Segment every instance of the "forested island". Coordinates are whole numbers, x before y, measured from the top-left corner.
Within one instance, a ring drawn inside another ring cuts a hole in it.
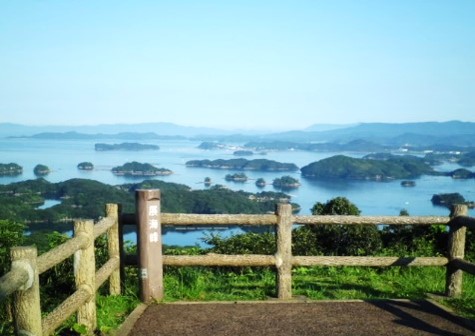
[[[298,167],[292,163],[281,163],[276,161],[264,159],[247,160],[247,159],[240,158],[238,159],[232,159],[226,160],[222,159],[212,160],[193,160],[186,162],[186,167],[193,167],[206,168],[217,169],[240,170],[268,171],[297,171]]]
[[[431,201],[434,205],[446,207],[450,209],[454,204],[464,204],[468,206],[470,208],[474,208],[475,206],[475,202],[471,201],[467,201],[460,193],[444,193],[440,194],[434,194],[432,198],[431,197]]]
[[[10,163],[6,164],[0,163],[0,176],[14,176],[22,174],[23,170],[23,168],[19,165],[15,163]]]
[[[149,144],[144,144],[128,142],[123,142],[125,143],[115,144],[95,143],[95,150],[98,151],[113,151],[120,150],[131,151],[154,150],[158,150],[161,148],[157,145]]]
[[[35,166],[33,172],[34,170],[34,174],[39,177],[41,176],[45,176],[49,174],[50,172],[50,170],[48,166],[41,164],[39,164]]]
[[[82,162],[78,164],[77,167],[80,170],[87,170],[89,171],[94,169],[94,165],[90,162]]]
[[[132,176],[162,176],[169,175],[173,173],[171,170],[164,168],[158,168],[148,163],[141,163],[135,161],[129,162],[123,165],[112,168],[112,172],[116,175],[134,177]]]
[[[288,189],[298,188],[300,185],[300,181],[290,176],[282,176],[284,177],[274,179],[272,185],[277,188]]]
[[[354,158],[342,155],[338,155],[318,161],[301,168],[302,176],[309,178],[322,179],[337,179],[366,180],[385,181],[397,179],[409,179],[418,177],[425,174],[430,175],[440,175],[432,167],[425,162],[423,158],[408,155],[402,156],[391,155],[384,158],[386,159]]]
[[[225,176],[225,180],[228,181],[241,182],[245,182],[249,179],[248,178],[244,173],[237,173],[233,174],[228,174]]]

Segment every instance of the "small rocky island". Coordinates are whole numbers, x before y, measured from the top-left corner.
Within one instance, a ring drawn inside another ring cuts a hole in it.
[[[0,176],[14,176],[22,174],[23,170],[23,167],[15,163],[10,163],[6,164],[0,163]]]
[[[125,143],[115,144],[95,143],[95,150],[98,151],[114,151],[118,150],[131,151],[154,150],[158,150],[161,148],[157,145],[147,144],[134,143],[126,142]]]
[[[471,201],[466,201],[466,199],[459,193],[443,193],[439,194],[434,194],[431,200],[433,204],[433,205],[442,206],[449,208],[456,204],[464,204],[468,206],[470,208],[474,208],[475,206],[475,202]]]
[[[189,167],[207,168],[216,169],[243,170],[264,171],[297,171],[298,167],[292,163],[281,163],[276,161],[264,159],[247,160],[247,159],[240,158],[238,159],[232,159],[226,160],[222,159],[212,160],[193,160],[186,162],[186,166]]]
[[[112,171],[115,175],[122,176],[134,177],[139,176],[162,176],[169,175],[173,173],[171,170],[163,168],[158,168],[148,163],[141,163],[134,161],[132,162],[128,162],[123,165],[112,168]]]
[[[39,177],[48,175],[51,172],[48,166],[41,164],[37,164],[34,168],[33,173],[34,171],[35,176]]]
[[[272,185],[277,188],[286,189],[291,189],[298,188],[300,185],[300,181],[290,176],[282,176],[284,177],[274,179]]]
[[[225,176],[225,180],[228,181],[241,182],[245,182],[249,179],[248,178],[244,173],[237,173],[233,174],[228,174]]]
[[[90,171],[94,169],[94,165],[90,162],[82,162],[78,164],[77,167],[80,170],[85,170]]]
[[[266,186],[266,182],[264,178],[258,178],[255,183],[256,186],[260,188],[262,188]]]

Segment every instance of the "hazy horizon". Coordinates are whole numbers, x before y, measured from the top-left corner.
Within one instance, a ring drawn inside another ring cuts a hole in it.
[[[337,0],[333,1],[242,1],[235,3],[206,0],[198,2],[150,1],[124,2],[120,1],[80,2],[30,1],[0,3],[0,61],[2,65],[0,80],[0,121],[33,126],[81,126],[167,122],[185,126],[237,130],[277,131],[303,129],[315,125],[345,125],[374,122],[393,123],[460,120],[475,122],[475,2],[467,0],[445,1],[403,1],[393,2]]]

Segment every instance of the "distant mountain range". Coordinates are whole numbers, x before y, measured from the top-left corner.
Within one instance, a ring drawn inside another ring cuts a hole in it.
[[[344,144],[357,140],[362,140],[375,143],[380,145],[397,146],[405,145],[422,146],[436,145],[445,146],[475,147],[475,122],[449,121],[447,122],[388,123],[364,123],[356,125],[312,125],[304,129],[275,133],[261,133],[246,131],[241,132],[208,128],[183,126],[170,123],[116,124],[89,126],[30,126],[7,123],[0,123],[0,137],[16,136],[55,139],[76,139],[87,138],[104,139],[111,138],[134,139],[157,139],[171,137],[184,137],[205,140],[228,142],[235,141],[284,141],[300,143],[307,143],[330,142],[340,144]]]

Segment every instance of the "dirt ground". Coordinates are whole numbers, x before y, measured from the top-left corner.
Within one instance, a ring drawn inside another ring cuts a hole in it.
[[[263,336],[276,335],[296,336],[317,335],[349,335],[353,336],[388,335],[475,335],[475,329],[447,312],[427,301],[383,300],[385,301],[371,301],[343,302],[339,301],[323,302],[305,302],[283,303],[274,301],[259,303],[194,303],[154,304],[147,307],[128,335],[158,335],[162,336],[199,335]]]

